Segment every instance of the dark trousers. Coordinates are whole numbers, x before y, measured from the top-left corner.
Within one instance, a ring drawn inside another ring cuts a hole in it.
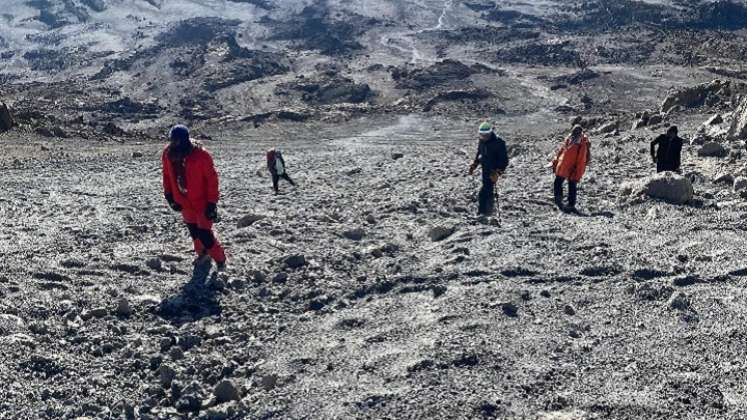
[[[567,180],[564,178],[557,175],[554,184],[554,192],[555,202],[557,206],[562,208],[563,204],[563,183]],[[571,207],[575,207],[577,198],[577,182],[568,180],[568,205]]]
[[[492,181],[489,176],[483,176],[482,180],[483,184],[478,196],[479,206],[478,211],[480,215],[490,215],[494,213],[495,207],[495,185]]]
[[[279,191],[279,186],[278,188],[279,181],[281,178],[287,181],[292,185],[294,186],[296,185],[292,179],[291,179],[287,173],[285,173],[281,175],[275,174],[277,173],[272,173],[272,177],[273,187],[276,193],[277,192]]]
[[[679,173],[679,168],[675,167],[675,164],[674,164],[667,162],[657,162],[657,172],[659,173],[667,171],[671,171],[674,172]]]

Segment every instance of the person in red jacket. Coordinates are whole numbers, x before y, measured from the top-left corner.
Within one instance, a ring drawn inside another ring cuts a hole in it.
[[[571,134],[565,141],[561,147],[552,163],[553,171],[556,176],[554,184],[554,193],[555,203],[560,210],[572,213],[576,213],[577,185],[582,178],[591,159],[590,142],[583,129],[580,125],[576,125],[573,129]],[[563,207],[563,183],[568,180],[568,207]]]
[[[188,127],[176,124],[169,132],[170,143],[165,149],[162,155],[163,177],[163,186],[165,198],[172,209],[181,213],[193,241],[196,254],[195,265],[210,264],[211,257],[216,263],[219,271],[224,271],[226,267],[226,256],[222,246],[212,229],[214,223],[218,218],[217,204],[219,200],[219,178],[214,166],[212,156],[200,144],[191,142]]]

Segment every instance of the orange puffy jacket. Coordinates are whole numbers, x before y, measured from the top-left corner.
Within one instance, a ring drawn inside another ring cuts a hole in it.
[[[582,178],[589,163],[591,158],[590,147],[590,142],[587,136],[583,135],[579,143],[572,143],[571,138],[568,137],[558,152],[556,157],[553,163],[553,167],[555,175],[578,183]]]
[[[169,158],[169,147],[167,146],[162,155],[163,175],[163,186],[165,194],[171,194],[176,202],[186,209],[203,214],[208,203],[218,203],[219,197],[219,178],[214,166],[212,156],[200,146],[195,145],[190,154],[185,157],[183,162],[184,172],[184,186],[187,190],[182,192],[177,179],[177,171],[174,167],[174,163]]]

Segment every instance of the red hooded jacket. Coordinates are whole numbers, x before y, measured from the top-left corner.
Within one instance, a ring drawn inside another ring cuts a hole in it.
[[[219,178],[214,166],[212,155],[199,145],[195,145],[190,154],[185,157],[183,162],[184,172],[184,182],[185,192],[180,187],[177,178],[177,170],[169,157],[169,147],[167,146],[162,155],[164,193],[172,195],[175,202],[181,205],[184,209],[203,214],[208,203],[218,203],[219,197]]]

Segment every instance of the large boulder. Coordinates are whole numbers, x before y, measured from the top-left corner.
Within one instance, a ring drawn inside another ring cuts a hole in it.
[[[692,200],[694,193],[692,182],[687,178],[672,172],[662,172],[636,182],[625,184],[622,190],[622,195],[631,197],[646,196],[653,198],[658,199],[674,204],[684,204]]]
[[[716,142],[708,142],[703,145],[698,151],[698,155],[702,157],[725,157],[728,153],[727,149],[722,145]]]
[[[743,139],[747,138],[747,97],[744,97],[740,103],[737,109],[735,110],[731,125],[727,134],[728,138],[733,139]]]
[[[0,133],[11,129],[14,125],[14,120],[11,112],[8,106],[4,103],[0,101]]]

